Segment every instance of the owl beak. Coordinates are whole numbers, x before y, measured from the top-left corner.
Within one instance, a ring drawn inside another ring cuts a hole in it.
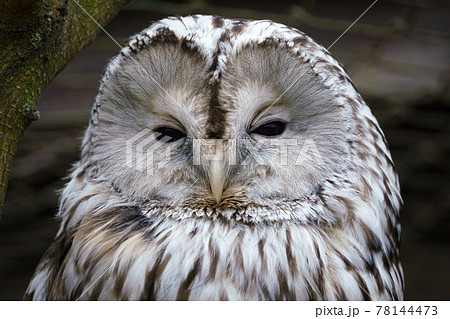
[[[222,160],[211,160],[210,167],[210,173],[209,178],[212,194],[215,199],[217,203],[219,203],[222,197],[223,190],[225,179],[224,168],[224,164]]]

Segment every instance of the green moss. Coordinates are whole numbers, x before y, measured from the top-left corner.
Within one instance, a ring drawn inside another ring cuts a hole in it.
[[[51,22],[53,19],[53,13],[52,11],[48,11],[45,13],[45,17],[47,21]]]
[[[29,103],[24,103],[23,108],[26,113],[32,112],[33,110]]]
[[[36,48],[39,47],[39,46],[41,42],[41,37],[40,33],[36,32],[38,33],[33,34],[30,39],[31,44]]]

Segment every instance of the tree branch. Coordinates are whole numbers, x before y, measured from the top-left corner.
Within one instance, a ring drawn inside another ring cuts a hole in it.
[[[100,29],[96,23],[89,18],[73,0],[3,0],[0,4],[0,142],[0,217],[6,192],[12,161],[16,153],[19,141],[26,127],[34,120],[38,119],[38,114],[36,106],[43,89],[72,58],[81,50],[93,41]],[[78,0],[78,3],[102,25],[109,22],[129,0]]]

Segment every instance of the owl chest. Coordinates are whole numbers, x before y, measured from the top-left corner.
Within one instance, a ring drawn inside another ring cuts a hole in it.
[[[191,227],[187,225],[173,225],[158,231],[157,235],[149,242],[133,249],[135,254],[125,255],[120,263],[127,265],[126,258],[135,259],[134,266],[129,269],[122,290],[127,299],[182,300],[278,300],[310,299],[311,282],[318,277],[317,272],[322,270],[319,262],[313,258],[301,258],[310,254],[303,248],[292,240],[300,235],[288,228],[252,229],[244,227],[224,228],[216,225],[202,227],[197,224]]]
[[[350,237],[343,242],[336,236],[327,236],[320,228],[301,225],[285,225],[253,227],[242,226],[232,227],[198,220],[184,223],[165,221],[139,232],[134,227],[132,233],[123,233],[122,238],[115,233],[97,232],[84,236],[76,237],[64,268],[59,272],[63,285],[54,285],[55,295],[76,299],[177,300],[349,300],[369,299],[369,294],[379,299],[388,298],[395,287],[383,288],[386,283],[380,275],[381,269],[368,270],[362,253],[354,254],[355,245],[349,245]],[[393,269],[393,276],[400,278],[397,269]]]

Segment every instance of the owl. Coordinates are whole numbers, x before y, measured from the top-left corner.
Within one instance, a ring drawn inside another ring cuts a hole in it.
[[[60,199],[59,209],[60,227],[53,242],[40,261],[24,296],[25,300],[398,300],[403,298],[404,282],[399,256],[400,225],[399,210],[402,202],[398,178],[383,132],[343,68],[324,48],[296,29],[270,21],[236,20],[204,15],[162,19],[134,36],[115,58],[111,60],[103,76],[81,147],[81,160],[76,163]]]

